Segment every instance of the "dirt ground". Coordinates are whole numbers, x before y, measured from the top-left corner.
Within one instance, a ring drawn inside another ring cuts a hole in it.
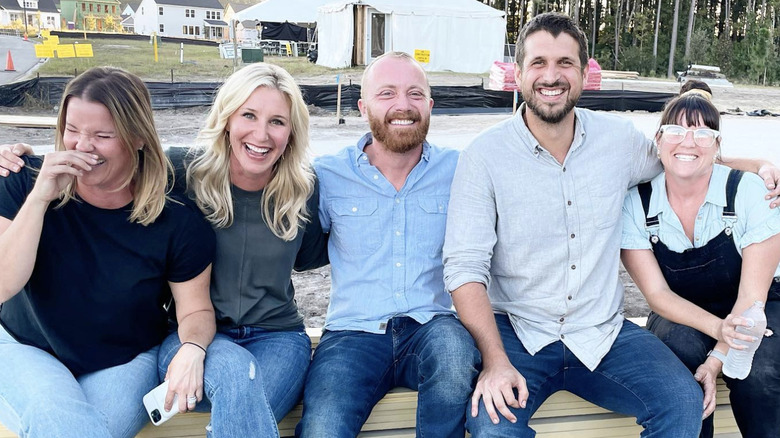
[[[354,113],[345,115],[346,123],[342,125],[337,124],[333,115],[311,107],[312,114],[310,134],[315,155],[330,153],[356,141],[368,128],[367,123]],[[307,327],[323,326],[329,297],[330,269],[326,268],[293,275],[298,303],[305,316]],[[507,117],[506,113],[489,115],[441,115],[432,117],[431,136],[438,136],[436,142],[447,146],[460,147],[478,132]],[[189,146],[193,144],[198,130],[205,118],[208,108],[198,107],[184,109],[156,111],[155,118],[163,145]],[[766,109],[780,114],[780,88],[738,86],[734,88],[714,88],[714,103],[722,110],[739,109],[743,111]],[[0,125],[0,142],[25,142],[34,145],[37,151],[44,151],[50,148],[54,141],[54,132],[50,129],[19,128]],[[644,91],[675,92],[679,89],[679,84],[669,81],[605,81],[602,86],[606,89],[628,89]],[[646,316],[649,310],[645,301],[625,272],[621,272],[621,279],[626,287],[626,315],[631,316]],[[449,74],[431,74],[431,85],[479,85],[483,79],[471,75]],[[56,115],[53,109],[40,109],[0,108],[0,114]],[[330,78],[317,77],[313,78],[296,78],[303,84],[327,83]],[[348,79],[359,82],[359,75]]]

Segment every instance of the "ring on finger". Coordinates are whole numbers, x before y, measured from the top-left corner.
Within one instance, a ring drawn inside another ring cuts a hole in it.
[[[187,402],[188,406],[195,406],[197,402],[197,397],[193,395],[194,396],[188,396],[187,398]]]

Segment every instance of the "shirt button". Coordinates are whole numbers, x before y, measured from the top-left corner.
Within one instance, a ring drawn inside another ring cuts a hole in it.
[[[562,317],[559,319],[559,322],[564,322],[564,319],[566,318]]]
[[[563,172],[566,172],[566,167],[564,167],[562,168]]]
[[[395,201],[397,204],[401,202],[400,199],[396,198]]]
[[[377,180],[379,178],[378,175],[374,175],[373,178],[375,180]]]
[[[564,339],[565,337],[564,333],[563,335],[562,333],[560,336],[561,339]]]
[[[573,298],[570,294],[567,298],[568,300],[572,300]]]
[[[397,231],[395,232],[396,236],[400,236],[401,234],[401,232],[399,231]]]
[[[397,262],[396,265],[396,267],[400,267],[403,265],[399,262]]]
[[[574,270],[576,269],[576,265],[571,265],[571,269]]]
[[[365,162],[366,161],[368,160],[367,156],[363,156],[362,158]]]
[[[567,205],[570,206],[572,205],[572,203],[569,199],[569,201],[567,201]]]
[[[569,236],[573,239],[575,238],[575,234],[573,233]]]
[[[358,208],[357,210],[357,207],[353,207],[352,210],[352,212],[357,212]]]

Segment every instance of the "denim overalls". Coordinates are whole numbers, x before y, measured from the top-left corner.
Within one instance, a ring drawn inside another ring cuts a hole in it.
[[[723,208],[722,219],[727,227],[703,247],[688,249],[681,253],[670,250],[658,237],[658,216],[645,219],[655,257],[670,289],[683,298],[721,318],[729,314],[737,298],[741,274],[742,258],[736,248],[732,234],[732,227],[737,219],[734,206],[737,189],[742,175],[741,171],[731,170],[726,186],[727,205]],[[730,390],[730,399],[735,418],[744,438],[753,437],[780,437],[780,342],[777,335],[764,339],[754,358],[753,367],[749,376],[744,381],[723,377]],[[716,340],[692,328],[671,322],[652,312],[648,319],[647,327],[665,343],[693,373],[707,359],[707,353],[716,345]],[[780,317],[780,281],[775,277],[768,293],[766,309],[768,325],[772,326]],[[649,206],[652,189],[649,182],[639,185],[638,189],[646,217]],[[713,437],[713,414],[703,422],[701,437]]]

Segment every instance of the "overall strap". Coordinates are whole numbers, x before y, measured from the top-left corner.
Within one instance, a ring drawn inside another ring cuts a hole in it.
[[[658,226],[659,224],[658,215],[648,218],[647,217],[649,210],[650,201],[652,192],[651,182],[649,181],[639,184],[637,187],[642,203],[645,218],[645,227],[648,228]]]
[[[744,173],[745,172],[731,168],[726,185],[726,206],[724,207],[722,215],[724,219],[729,218],[736,218],[735,209],[735,199],[739,183]]]

